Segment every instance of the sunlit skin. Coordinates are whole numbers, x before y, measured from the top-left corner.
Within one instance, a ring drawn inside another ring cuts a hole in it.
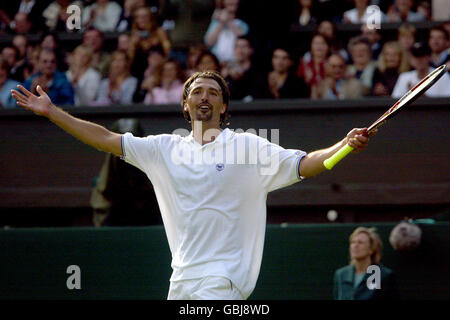
[[[221,130],[220,127],[220,115],[225,113],[227,106],[223,103],[222,91],[218,83],[214,79],[204,78],[197,78],[191,85],[190,90],[184,105],[184,110],[189,113],[191,120],[191,124],[195,140],[202,145],[213,140],[212,136],[216,137]],[[214,130],[218,134],[209,134],[205,135],[206,130],[210,133]]]

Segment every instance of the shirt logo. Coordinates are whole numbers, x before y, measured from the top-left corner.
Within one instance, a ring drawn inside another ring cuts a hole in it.
[[[218,171],[222,171],[224,168],[224,164],[222,163],[218,163],[220,164],[216,164],[216,170]]]

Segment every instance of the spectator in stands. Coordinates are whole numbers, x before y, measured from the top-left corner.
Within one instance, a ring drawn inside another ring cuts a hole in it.
[[[147,92],[144,101],[144,105],[159,104],[178,104],[182,97],[185,78],[185,74],[179,62],[174,59],[168,59],[160,68],[155,84],[151,91]]]
[[[378,59],[380,52],[381,54],[382,46],[382,38],[381,34],[379,30],[375,28],[370,29],[365,23],[361,27],[361,31],[362,35],[366,37],[369,41],[371,45],[372,57],[372,59]]]
[[[222,70],[222,75],[228,83],[231,97],[236,100],[241,100],[250,95],[251,95],[252,85],[255,80],[255,68],[252,62],[253,48],[249,38],[245,36],[240,36],[235,43],[235,53],[236,61],[227,63]]]
[[[64,73],[58,70],[57,69],[57,58],[55,52],[48,49],[42,49],[39,56],[39,69],[38,73],[32,75],[25,81],[24,86],[27,90],[29,90],[35,94],[37,94],[36,88],[38,85],[48,93],[54,103],[61,105],[74,105],[74,92],[71,84]]]
[[[234,47],[237,37],[248,34],[249,26],[245,21],[238,19],[236,15],[239,5],[239,0],[221,0],[222,7],[215,10],[212,17],[211,22],[205,34],[205,43],[207,47],[219,60],[222,63],[235,60]]]
[[[82,10],[83,6],[81,1],[63,0],[55,0],[43,11],[42,15],[45,20],[45,24],[48,30],[54,32],[52,31],[61,32],[67,32],[66,23],[69,16],[67,12],[67,8],[71,5],[76,5]]]
[[[19,51],[19,61],[25,60],[26,58],[29,42],[27,36],[22,34],[20,34],[14,36],[12,42],[13,46],[17,48]]]
[[[15,99],[12,97],[11,92],[12,89],[17,89],[17,85],[19,85],[19,82],[9,78],[9,65],[0,58],[0,108],[14,108],[16,105]]]
[[[274,48],[272,56],[272,71],[257,77],[252,92],[252,99],[285,99],[308,98],[310,94],[308,86],[303,80],[304,79],[298,77],[292,69],[293,61],[289,51],[284,48]]]
[[[198,44],[194,44],[190,46],[189,46],[187,54],[186,63],[186,76],[189,77],[196,72],[196,67],[197,61],[199,57],[206,49],[204,45],[205,44],[200,43]]]
[[[325,79],[325,63],[330,51],[329,48],[329,44],[328,40],[324,35],[317,33],[312,37],[309,55],[305,54],[301,60],[297,71],[297,75],[302,78],[309,87],[312,93],[316,91],[316,87]]]
[[[67,71],[68,67],[68,62],[69,52],[65,51],[60,44],[59,38],[57,33],[52,32],[50,33],[45,33],[41,35],[40,45],[42,49],[47,49],[52,51],[56,54],[58,62],[57,69],[63,71]]]
[[[432,16],[431,7],[430,3],[426,1],[422,1],[418,4],[417,8],[417,12],[421,14],[425,17],[425,20],[430,21],[432,20]]]
[[[28,40],[27,36],[23,35],[24,34],[14,35],[12,43],[14,47],[18,49],[18,56],[17,60],[15,64],[10,71],[10,77],[17,81],[22,82],[26,79],[25,74],[25,70],[27,66],[27,60]]]
[[[318,21],[319,14],[316,4],[314,0],[299,0],[296,2],[296,6],[294,10],[294,15],[295,19],[294,24],[301,26],[316,25]]]
[[[396,83],[392,93],[392,97],[399,98],[402,96],[435,68],[430,67],[429,63],[431,51],[427,45],[422,43],[415,43],[411,51],[412,55],[412,63],[414,70],[407,72],[401,73]],[[429,97],[450,97],[450,77],[448,73],[446,73],[431,87],[423,94]]]
[[[347,61],[349,61],[349,56],[347,52],[342,46],[341,42],[337,35],[336,30],[336,25],[334,24],[329,20],[325,20],[321,21],[317,28],[317,33],[322,34],[328,41],[329,48],[329,52],[337,52]]]
[[[370,2],[369,0],[354,0],[354,8],[350,10],[344,12],[343,17],[343,23],[350,23],[357,24],[366,23],[372,17],[373,13],[369,10],[368,10]],[[380,18],[382,23],[386,21],[386,17],[384,13],[380,11]]]
[[[33,32],[35,33],[43,31],[45,27],[44,23],[44,19],[42,17],[42,13],[46,7],[48,1],[24,0],[19,1],[10,1],[9,5],[11,6],[10,17],[14,17],[18,13],[23,13],[27,15],[29,20],[31,23]]]
[[[100,86],[97,98],[95,104],[97,105],[126,104],[130,104],[133,102],[132,98],[137,86],[137,79],[130,75],[130,67],[128,55],[121,51],[115,51],[112,55],[108,78],[101,80]]]
[[[80,45],[72,52],[70,67],[66,74],[74,89],[75,93],[75,106],[89,106],[93,104],[97,96],[101,79],[100,73],[93,68],[91,66],[93,55],[92,51],[88,46]]]
[[[420,13],[412,11],[413,5],[413,0],[395,0],[394,4],[390,6],[387,12],[388,22],[417,22],[425,20],[425,16]]]
[[[27,54],[27,60],[28,62],[24,70],[24,79],[28,78],[39,71],[39,58],[41,49],[42,48],[38,45],[32,48]]]
[[[400,44],[396,41],[389,41],[384,44],[383,48],[378,60],[378,66],[374,73],[373,82],[372,95],[377,96],[390,96],[400,73],[409,71],[410,65],[406,54]]]
[[[14,16],[14,20],[12,24],[12,31],[17,34],[29,34],[32,28],[32,24],[27,14],[22,12],[19,12]]]
[[[412,25],[408,23],[404,23],[399,27],[397,36],[397,40],[407,54],[409,59],[411,55],[411,49],[413,45],[415,42],[416,28]]]
[[[124,4],[117,24],[116,29],[118,32],[131,31],[131,29],[133,18],[133,14],[136,9],[140,7],[145,7],[146,1],[144,0],[124,0]]]
[[[218,59],[214,54],[207,50],[206,50],[199,55],[196,64],[196,71],[214,70],[220,73],[221,69],[221,67],[220,63]]]
[[[382,247],[382,242],[374,228],[357,227],[350,236],[349,241],[350,264],[337,270],[334,275],[333,295],[335,300],[395,300],[399,299],[399,295],[396,277],[392,270],[386,267],[381,265]],[[380,283],[375,283],[368,278],[375,273],[368,267],[375,267],[379,268],[380,273]]]
[[[4,64],[8,65],[8,78],[22,83],[24,80],[24,69],[25,67],[23,63],[21,65],[20,60],[20,54],[18,49],[14,46],[7,46],[2,49],[1,54],[1,58]]]
[[[450,54],[450,49],[449,34],[446,29],[442,26],[435,26],[430,29],[429,34],[428,45],[431,50],[430,65],[435,68],[438,67],[446,62]]]
[[[362,83],[358,79],[352,78],[345,79],[347,65],[345,60],[339,53],[334,53],[327,59],[326,66],[326,79],[316,86],[316,90],[312,91],[311,97],[314,99],[357,99],[362,97],[364,91]]]
[[[129,50],[130,39],[130,35],[126,33],[121,33],[117,39],[117,50],[126,52],[127,54]]]
[[[155,85],[157,79],[157,75],[159,71],[166,59],[162,47],[155,47],[150,49],[148,54],[147,61],[147,67],[143,74],[143,79],[138,79],[138,88],[135,93],[133,97],[133,101],[137,103],[142,102],[144,99],[146,94],[152,90]]]
[[[103,78],[108,77],[109,68],[111,60],[111,54],[105,51],[104,50],[104,34],[100,31],[94,28],[90,28],[84,32],[83,37],[83,45],[90,47],[93,52],[93,56],[92,65],[96,70],[100,72]]]
[[[376,64],[371,58],[371,51],[370,44],[367,38],[362,36],[358,36],[351,39],[349,43],[349,51],[351,55],[353,61],[352,65],[348,66],[347,71],[347,76],[353,77],[360,80],[363,86],[363,94],[367,95],[371,94],[373,75],[376,68]]]
[[[147,7],[142,7],[135,10],[130,41],[129,56],[132,63],[131,71],[134,76],[139,79],[142,78],[142,74],[147,67],[147,59],[150,48],[161,47],[168,58],[171,50],[171,43],[166,32],[158,23],[157,16]]]
[[[84,28],[88,28],[92,26],[99,30],[103,32],[110,32],[115,31],[117,24],[118,24],[122,9],[120,5],[114,1],[106,0],[96,0],[95,3],[88,6],[83,10],[82,15],[82,23]]]

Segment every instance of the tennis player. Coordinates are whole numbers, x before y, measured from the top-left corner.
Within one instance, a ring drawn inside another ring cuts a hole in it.
[[[185,83],[182,101],[183,115],[192,124],[190,135],[183,137],[173,134],[151,135],[144,138],[134,137],[131,133],[119,134],[112,132],[101,126],[75,117],[55,106],[41,87],[37,87],[38,97],[20,85],[12,94],[20,106],[48,119],[76,138],[97,149],[116,155],[145,172],[154,186],[172,256],[170,285],[168,299],[233,300],[247,299],[253,291],[259,274],[262,257],[266,223],[266,199],[268,193],[316,175],[324,171],[323,161],[328,158],[347,143],[357,152],[366,148],[369,139],[364,135],[366,128],[352,129],[346,137],[333,146],[307,154],[300,150],[285,149],[256,135],[248,133],[236,133],[227,128],[221,129],[226,123],[230,98],[226,82],[218,73],[206,71],[193,74]]]

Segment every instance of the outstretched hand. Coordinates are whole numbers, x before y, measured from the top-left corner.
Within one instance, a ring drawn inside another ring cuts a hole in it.
[[[38,115],[49,117],[50,110],[53,105],[49,97],[42,88],[38,85],[36,89],[39,96],[37,96],[19,84],[17,88],[21,91],[15,90],[11,90],[11,94],[17,101],[17,105],[22,107],[33,112]]]
[[[356,153],[361,151],[363,150],[367,147],[369,142],[369,138],[377,133],[377,130],[375,130],[369,134],[368,133],[367,128],[356,128],[352,130],[347,134],[347,141],[348,145],[355,149],[352,151]]]

